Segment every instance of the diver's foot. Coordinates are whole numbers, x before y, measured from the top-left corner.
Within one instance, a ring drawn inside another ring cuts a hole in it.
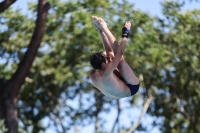
[[[98,19],[98,17],[94,16],[92,16],[92,20],[95,27],[98,31],[100,34],[102,31],[99,27],[97,23]]]
[[[96,27],[97,27],[103,31],[106,29],[107,29],[107,25],[105,21],[101,18],[93,16],[93,22],[95,26]]]

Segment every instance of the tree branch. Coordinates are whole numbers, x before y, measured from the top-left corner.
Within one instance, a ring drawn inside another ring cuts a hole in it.
[[[53,121],[54,127],[55,125],[56,131],[58,133],[60,133],[59,128],[59,126],[56,120],[56,116],[54,112],[53,111],[50,115],[50,119],[52,123]]]
[[[153,99],[154,98],[150,95],[146,102],[145,103],[141,114],[137,122],[134,124],[132,126],[129,130],[128,133],[132,133],[139,125],[140,124],[142,119],[148,108],[150,104]]]
[[[59,110],[57,105],[56,108],[55,108],[57,112],[58,113],[54,113],[55,116],[57,116],[60,123],[60,125],[62,129],[62,133],[67,133],[67,132],[63,123],[63,120],[61,116],[60,115]]]
[[[43,34],[44,34],[45,26],[47,15],[47,13],[50,7],[49,3],[45,0],[39,0],[38,5],[38,11],[36,23],[36,26],[29,45],[28,44],[28,48],[24,56],[24,57],[19,64],[18,68],[9,82],[9,87],[10,89],[15,88],[14,93],[16,95],[18,95],[19,90],[21,86],[24,82],[26,77],[27,76],[29,71],[31,67],[35,57],[37,53],[37,51],[39,47],[42,40]]]
[[[121,108],[120,101],[118,99],[117,102],[118,112],[117,117],[112,128],[111,133],[113,133],[116,125],[119,119],[119,117],[121,112]]]
[[[0,5],[0,13],[5,11],[9,6],[10,8],[10,4],[11,5],[15,2],[17,1],[15,0],[5,0],[1,2]]]
[[[187,119],[192,123],[193,123],[190,116],[185,110],[183,106],[181,106],[181,100],[178,95],[179,94],[175,94],[176,101],[177,107],[176,108],[178,112],[179,112]]]
[[[99,91],[95,91],[95,97],[96,101],[95,105],[96,107],[96,111],[94,113],[95,119],[96,117],[95,126],[95,133],[99,133],[99,114],[101,110],[102,106],[102,101],[101,103],[102,96],[100,92]]]
[[[100,117],[96,116],[95,125],[95,133],[99,133],[99,118]]]

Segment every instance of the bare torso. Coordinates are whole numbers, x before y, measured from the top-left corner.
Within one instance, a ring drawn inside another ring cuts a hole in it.
[[[105,95],[112,98],[117,99],[130,96],[131,94],[130,90],[126,84],[125,85],[124,81],[117,76],[115,75],[117,74],[112,73],[108,75],[106,75],[104,74],[104,70],[92,70],[90,74],[90,77],[92,81],[94,86],[97,88]]]

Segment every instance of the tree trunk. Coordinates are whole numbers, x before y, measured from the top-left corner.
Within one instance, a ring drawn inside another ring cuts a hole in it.
[[[0,12],[3,12],[4,11],[9,7],[15,2],[17,1],[15,0],[5,0],[1,2],[0,3]]]
[[[99,120],[98,116],[96,116],[95,127],[95,133],[99,133]]]
[[[13,93],[8,93],[13,89],[9,88],[9,85],[6,86],[3,86],[3,88],[0,88],[1,91],[0,92],[1,93],[0,96],[0,110],[1,114],[0,114],[1,116],[0,117],[5,120],[5,125],[8,130],[7,133],[18,133],[18,116],[17,105],[18,97],[13,95],[15,94]]]
[[[121,106],[119,98],[117,101],[117,110],[118,112],[117,117],[114,123],[112,128],[111,133],[114,133],[115,126],[116,126],[118,122],[119,125],[119,118],[121,111]],[[119,128],[120,124],[118,127],[118,132],[120,132],[119,129],[120,131],[120,126]]]
[[[95,96],[96,104],[95,102],[96,110],[94,113],[95,119],[96,117],[95,126],[95,133],[99,133],[100,132],[99,129],[99,125],[100,127],[99,123],[100,121],[99,114],[101,111],[102,105],[103,105],[101,101],[102,101],[101,98],[102,100],[102,95],[99,91],[95,91]]]
[[[150,94],[149,93],[149,98],[147,100],[144,104],[142,111],[137,122],[133,124],[127,133],[131,133],[135,131],[133,130],[136,130],[138,126],[139,126],[143,117],[147,111],[147,109],[148,109],[150,104],[153,99],[152,95]]]
[[[18,97],[21,86],[24,82],[26,77],[28,74],[38,50],[39,47],[44,33],[46,20],[47,16],[47,13],[50,7],[49,3],[45,0],[38,0],[38,11],[36,23],[36,26],[29,45],[28,44],[28,49],[25,54],[23,58],[20,62],[18,66],[18,68],[11,78],[11,79],[5,82],[5,80],[1,79],[0,80],[0,118],[4,119],[5,121],[5,125],[8,130],[7,133],[18,133],[18,111],[17,109]],[[5,4],[6,2],[7,4],[6,8],[9,7],[8,1],[15,1],[13,0],[5,0]],[[0,9],[3,8],[2,3],[0,5]]]

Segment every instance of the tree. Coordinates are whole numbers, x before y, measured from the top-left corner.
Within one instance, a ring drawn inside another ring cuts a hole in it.
[[[85,125],[89,123],[97,123],[96,131],[101,130],[101,122],[104,118],[100,118],[99,114],[110,110],[109,107],[117,103],[113,100],[103,96],[100,92],[97,93],[88,78],[89,69],[88,58],[89,54],[103,48],[99,37],[91,21],[91,16],[94,14],[98,16],[102,16],[108,23],[114,33],[121,33],[121,26],[130,16],[125,11],[123,14],[123,8],[119,8],[122,6],[129,8],[133,5],[123,4],[127,2],[121,4],[115,1],[113,3],[105,2],[98,3],[89,1],[77,2],[69,1],[65,3],[58,1],[54,1],[49,3],[54,7],[49,15],[47,31],[43,41],[45,42],[44,47],[47,47],[48,49],[41,50],[35,64],[32,69],[29,76],[31,82],[27,82],[25,87],[21,93],[22,104],[21,107],[28,106],[29,110],[21,110],[21,118],[25,126],[28,130],[29,125],[34,125],[34,132],[38,132],[41,128],[38,124],[42,118],[51,116],[51,120],[50,125],[58,126],[58,131],[63,132],[74,125]],[[76,98],[80,99],[80,103],[78,107],[74,107],[67,102],[71,101]],[[114,20],[110,19],[113,14],[119,19]],[[128,17],[126,18],[119,18],[120,15]],[[59,110],[54,109],[57,108],[62,109],[65,113]],[[33,113],[35,108],[37,114]],[[31,95],[31,98],[26,96]],[[90,4],[92,6],[85,6]],[[63,126],[59,128],[61,124]],[[27,119],[29,120],[26,124]],[[34,89],[32,89],[34,85]]]
[[[28,75],[26,75],[25,81],[21,87],[19,98],[19,120],[22,124],[20,125],[28,132],[31,126],[33,130],[29,131],[31,132],[38,132],[44,128],[40,121],[46,117],[52,120],[48,124],[58,126],[58,132],[63,132],[68,129],[72,125],[84,125],[88,123],[96,121],[96,123],[102,122],[99,113],[110,110],[110,106],[106,105],[116,105],[116,101],[103,96],[100,92],[97,93],[88,78],[88,71],[90,70],[88,62],[88,57],[90,53],[103,48],[96,31],[91,22],[91,14],[93,14],[104,17],[107,21],[113,32],[117,36],[121,31],[119,27],[131,16],[128,13],[123,11],[123,8],[130,8],[131,10],[132,5],[129,5],[127,1],[120,3],[116,1],[109,2],[89,1],[76,2],[72,1],[63,2],[54,0],[48,2],[52,5],[52,7],[49,12],[48,19],[45,29],[46,31],[41,46],[38,50],[37,55],[31,68]],[[2,78],[9,80],[12,76],[17,68],[17,64],[21,61],[27,49],[27,43],[31,36],[34,26],[33,19],[37,10],[37,5],[34,3],[30,3],[29,8],[31,12],[31,16],[25,16],[20,13],[20,11],[14,11],[11,9],[6,10],[3,14],[1,19],[4,26],[9,28],[3,31],[1,43],[3,44],[1,48],[5,59],[8,54],[9,55],[5,62],[1,64]],[[67,103],[78,97],[80,98],[80,103],[77,108]],[[99,126],[96,126],[96,131],[101,130]],[[117,19],[109,19],[114,15]],[[6,36],[11,36],[11,39],[6,39]],[[86,105],[84,100],[91,104]],[[126,18],[119,17],[122,15],[127,17]],[[16,37],[12,37],[12,36],[15,32]],[[63,111],[59,111],[61,107]],[[132,12],[135,14],[133,9]]]
[[[168,2],[163,4],[164,8],[163,11],[167,18],[164,28],[168,28],[169,31],[162,40],[161,40],[163,44],[168,45],[167,51],[171,51],[167,54],[170,58],[168,59],[169,65],[162,68],[165,76],[163,76],[161,84],[157,85],[159,89],[160,88],[170,94],[163,95],[161,98],[166,99],[161,101],[159,100],[155,103],[155,107],[158,108],[155,112],[156,115],[163,115],[167,117],[163,124],[165,128],[162,128],[163,132],[200,132],[199,123],[199,118],[198,103],[200,96],[198,92],[199,88],[200,81],[199,72],[199,44],[200,35],[199,29],[200,23],[199,10],[188,11],[184,14],[180,13],[181,4]],[[163,106],[163,104],[166,105],[168,106]]]
[[[119,107],[119,113],[117,119],[120,114],[120,107],[117,101],[104,96],[92,86],[88,76],[90,69],[88,61],[89,54],[103,49],[100,39],[91,21],[91,16],[96,15],[102,17],[107,23],[110,29],[119,40],[122,26],[126,20],[133,20],[132,31],[125,53],[125,58],[137,75],[140,75],[142,95],[137,95],[129,99],[132,108],[139,98],[146,105],[150,105],[150,110],[147,111],[150,115],[164,118],[162,123],[155,121],[154,124],[162,126],[161,132],[198,132],[198,106],[199,64],[199,10],[185,13],[181,13],[181,4],[174,2],[163,3],[164,8],[163,11],[167,19],[162,19],[150,16],[150,15],[134,9],[132,4],[126,1],[94,1],[90,0],[80,1],[69,1],[48,0],[51,6],[48,16],[44,35],[37,52],[33,63],[27,63],[31,68],[24,78],[17,78],[14,80],[23,80],[20,90],[18,106],[20,126],[28,132],[40,132],[46,128],[41,121],[46,117],[48,121],[48,126],[54,126],[58,132],[66,132],[73,126],[86,125],[90,123],[95,123],[95,132],[106,132],[103,128],[106,123],[100,114],[103,112],[109,112],[112,107]],[[18,70],[18,66],[24,66],[20,63],[27,54],[30,54],[28,45],[34,31],[36,15],[38,4],[30,2],[29,5],[29,15],[24,15],[18,10],[14,10],[10,8],[4,11],[0,17],[0,53],[3,61],[0,62],[1,80],[0,96],[1,108],[0,112],[2,112],[3,98],[6,83],[11,84],[12,78]],[[136,120],[130,120],[137,125],[131,129],[147,131],[147,128],[142,125],[138,125]],[[118,131],[128,131],[130,127],[122,127],[118,124]],[[184,52],[190,54],[191,56],[184,55]],[[188,87],[197,89],[183,89]],[[155,100],[150,104],[153,96]],[[16,103],[14,107],[18,107]],[[144,108],[144,114],[146,109]],[[196,127],[193,122],[197,125]]]
[[[36,22],[36,26],[31,40],[27,50],[23,58],[20,62],[16,70],[13,74],[9,79],[3,78],[3,75],[1,75],[0,80],[0,108],[0,112],[1,112],[0,116],[5,119],[5,124],[8,129],[8,132],[17,132],[18,124],[18,114],[17,107],[19,91],[30,69],[35,57],[41,41],[43,36],[46,19],[48,8],[49,10],[49,4],[44,0],[40,0],[38,3],[38,16]],[[14,36],[12,32],[9,37],[9,33],[12,28],[6,31],[2,37],[1,35],[1,40],[9,40],[5,38],[11,37],[10,38],[15,37],[15,34]],[[6,3],[1,5],[3,6],[7,4],[7,2],[8,2],[10,6],[11,2],[7,1],[3,1]],[[2,50],[3,55],[6,54],[3,48]],[[5,22],[6,24],[6,19]]]
[[[181,12],[184,5],[184,3],[173,2],[166,2],[162,3],[163,7],[163,12],[165,19],[157,18],[159,17],[151,18],[145,14],[136,13],[138,19],[141,14],[143,19],[134,20],[134,25],[141,21],[144,22],[136,30],[134,37],[130,37],[132,45],[127,45],[126,50],[125,57],[129,64],[134,68],[140,68],[135,70],[136,73],[140,74],[141,84],[144,89],[143,92],[142,99],[146,99],[147,97],[152,95],[154,99],[150,106],[148,112],[151,116],[155,116],[163,120],[155,120],[152,126],[160,126],[161,132],[178,132],[199,132],[199,113],[198,109],[199,93],[199,37],[199,10],[188,11],[184,13]],[[137,130],[142,130],[148,132],[147,128],[140,125]],[[133,100],[129,102],[134,102],[134,98]]]
[[[6,1],[2,1],[0,4],[0,12],[2,12],[6,10],[9,6],[13,4],[16,0],[4,0]]]
[[[184,4],[176,2],[166,2],[162,4],[163,6],[163,13],[166,19],[158,19],[152,23],[149,23],[141,29],[142,34],[135,35],[139,38],[134,40],[136,45],[143,44],[145,45],[140,45],[139,53],[140,59],[139,69],[144,79],[144,88],[151,92],[155,99],[151,105],[148,113],[153,116],[161,117],[163,121],[159,121],[155,120],[154,125],[161,125],[160,130],[165,133],[172,132],[172,133],[185,132],[200,132],[199,125],[199,113],[198,108],[200,95],[199,94],[199,67],[199,45],[200,47],[199,40],[200,36],[199,27],[200,23],[199,10],[188,11],[185,13],[181,13],[181,8]],[[152,27],[151,25],[157,25]]]

